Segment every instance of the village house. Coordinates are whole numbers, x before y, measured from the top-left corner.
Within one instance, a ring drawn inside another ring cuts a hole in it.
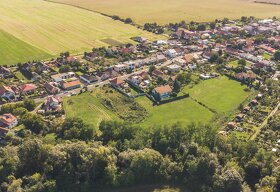
[[[75,73],[73,72],[68,72],[66,73],[61,73],[54,75],[53,75],[50,77],[54,80],[52,81],[59,82],[60,82],[66,79],[68,79],[74,77],[75,77]]]
[[[36,70],[39,74],[44,73],[42,72],[46,73],[50,71],[50,69],[48,65],[44,63],[40,62],[39,62],[35,64]]]
[[[172,92],[172,88],[168,85],[163,85],[165,86],[160,86],[153,89],[152,94],[156,100],[166,98],[168,98]]]
[[[63,81],[61,84],[62,88],[65,90],[69,90],[76,89],[81,87],[81,83],[80,80],[76,79],[74,79],[70,81]]]
[[[128,70],[127,65],[123,64],[118,64],[113,67],[115,71],[120,72],[126,70],[127,68]]]
[[[167,61],[167,58],[162,54],[157,54],[156,58],[158,63],[161,63]]]
[[[182,58],[175,58],[174,60],[173,58],[173,63],[180,66],[184,66],[186,63],[186,61]]]
[[[186,54],[184,57],[185,61],[187,64],[192,63],[192,62],[194,59],[194,55],[192,54]]]
[[[98,78],[94,75],[86,74],[84,74],[80,76],[80,79],[88,84],[90,84],[94,82],[97,82],[98,80]]]
[[[16,126],[17,126],[18,122],[16,117],[10,113],[6,114],[0,115],[0,127],[3,128],[10,129]]]
[[[228,128],[230,129],[234,129],[236,127],[236,123],[234,122],[229,122],[227,125]]]
[[[156,77],[163,77],[164,75],[165,74],[161,71],[157,69],[156,69],[152,71],[152,75]]]
[[[166,56],[167,56],[171,58],[173,58],[177,56],[177,53],[175,49],[169,49],[165,52]]]
[[[172,64],[174,65],[170,65],[166,67],[169,72],[180,72],[181,68],[182,67],[176,64]]]
[[[15,97],[15,93],[12,89],[11,87],[7,86],[1,86],[0,89],[0,94],[1,98],[3,98],[9,100],[14,99]]]
[[[277,51],[275,49],[271,47],[264,44],[260,44],[262,45],[259,45],[259,48],[269,53],[273,54]]]
[[[52,96],[48,97],[42,105],[40,110],[38,110],[38,113],[42,113],[51,112],[57,111],[61,109],[61,104],[62,102],[60,97],[56,96]]]
[[[184,29],[178,29],[174,36],[179,39],[195,39],[199,37],[199,36],[200,35],[195,32]]]
[[[44,87],[48,93],[54,95],[59,93],[60,91],[60,89],[54,84],[56,83],[50,82],[49,83],[45,83],[44,86]]]
[[[137,42],[142,43],[146,42],[148,39],[140,36],[136,36],[138,37],[134,37],[133,40]]]
[[[150,77],[148,73],[144,71],[138,74],[132,75],[128,77],[127,81],[132,84],[138,87],[144,88],[150,84]]]
[[[10,70],[5,67],[1,66],[0,69],[0,78],[7,78],[12,76],[11,72],[10,71]]]
[[[248,73],[240,72],[242,73],[237,73],[235,74],[235,78],[239,80],[255,80],[256,78],[256,74],[252,73]]]
[[[237,115],[236,118],[237,123],[238,122],[242,121],[245,116],[245,114],[241,113]]]
[[[112,79],[109,81],[111,85],[112,86],[118,88],[123,88],[125,84],[125,81],[119,78],[116,78]]]
[[[25,84],[18,86],[18,92],[21,94],[26,94],[24,95],[29,94],[30,94],[34,93],[37,88],[37,86],[33,84]]]

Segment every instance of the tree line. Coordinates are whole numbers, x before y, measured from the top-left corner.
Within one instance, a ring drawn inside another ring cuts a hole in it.
[[[96,131],[81,120],[76,118],[68,118],[62,124],[49,125],[33,114],[30,118],[23,117],[25,128],[15,136],[7,135],[7,145],[0,149],[0,175],[1,191],[5,192],[22,191],[40,191],[44,192],[65,191],[101,191],[107,188],[111,188],[158,183],[171,184],[178,184],[186,186],[193,191],[226,191],[233,192],[259,190],[280,191],[280,167],[275,163],[276,158],[273,154],[258,147],[254,141],[242,142],[234,137],[225,138],[218,135],[216,128],[208,125],[196,124],[185,125],[177,124],[170,126],[155,126],[144,128],[126,123],[111,121],[102,122]]]

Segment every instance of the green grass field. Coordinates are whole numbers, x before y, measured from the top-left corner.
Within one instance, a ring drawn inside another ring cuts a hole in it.
[[[63,99],[64,105],[64,109],[67,117],[76,117],[80,118],[85,122],[93,126],[93,127],[97,127],[102,120],[117,120],[118,118],[114,113],[108,110],[101,104],[99,100],[94,94],[89,93],[85,93],[80,95],[70,97],[66,97]]]
[[[0,65],[7,65],[16,64],[19,62],[32,60],[43,59],[51,57],[51,55],[35,47],[30,45],[1,30],[0,31]]]
[[[223,76],[224,77],[219,77],[214,79],[206,80],[200,83],[192,88],[185,88],[184,91],[189,93],[191,97],[192,97],[201,102],[210,108],[218,112],[219,113],[226,113],[226,114],[230,113],[238,108],[239,104],[246,100],[251,93],[252,92],[248,92],[244,91],[245,85],[242,85],[238,82],[233,80],[229,80],[227,77]]]
[[[54,1],[59,2],[81,7],[95,11],[105,13],[111,15],[117,15],[123,18],[131,17],[136,23],[143,24],[147,22],[157,22],[162,24],[166,24],[170,22],[178,22],[182,20],[193,21],[212,21],[216,19],[221,19],[226,17],[232,19],[236,19],[242,16],[253,16],[263,18],[267,17],[280,16],[279,6],[255,3],[253,0],[177,0],[175,1],[163,0],[95,0],[51,0]]]
[[[189,98],[187,98],[169,103],[158,106],[153,106],[151,101],[146,97],[139,97],[135,100],[148,110],[150,114],[150,116],[143,121],[143,123],[139,124],[145,127],[146,127],[154,125],[170,125],[178,122],[184,124],[188,124],[192,122],[199,123],[207,123],[210,121],[214,114],[197,103]]]
[[[214,79],[203,81],[191,88],[186,88],[182,91],[190,93],[191,98],[187,98],[161,105],[157,106],[153,106],[152,102],[147,97],[143,96],[137,98],[134,100],[147,110],[148,115],[139,125],[146,127],[157,125],[170,125],[178,122],[184,124],[188,124],[192,122],[199,123],[210,123],[215,114],[205,107],[196,102],[195,99],[217,112],[217,114],[231,115],[238,107],[240,103],[244,102],[253,92],[245,92],[244,89],[247,86],[241,86],[239,82],[223,77],[219,77]],[[95,89],[94,94],[88,93],[64,99],[64,108],[67,116],[71,117],[76,116],[81,118],[85,121],[95,126],[103,120],[119,120],[117,113],[109,110],[101,104],[100,94],[104,94],[104,91],[96,90]],[[111,92],[107,91],[107,98],[118,97],[124,97],[115,91]],[[122,104],[120,111],[127,111],[130,105]],[[113,102],[114,107],[117,104]]]
[[[0,30],[4,31],[7,33],[0,32],[0,63],[12,63],[20,61],[24,61],[32,59],[44,58],[49,55],[57,55],[61,52],[66,51],[73,53],[82,53],[95,47],[104,46],[109,46],[110,42],[128,43],[136,43],[129,38],[137,36],[142,36],[152,40],[163,37],[152,34],[137,28],[112,19],[103,15],[71,6],[48,2],[41,0],[0,0]],[[23,46],[27,50],[22,50]]]

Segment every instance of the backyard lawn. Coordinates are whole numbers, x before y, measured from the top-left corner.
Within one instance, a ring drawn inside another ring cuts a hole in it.
[[[263,55],[262,55],[264,59],[269,60],[273,57],[271,55],[267,53],[263,53]]]
[[[76,117],[80,118],[85,122],[93,126],[93,127],[97,127],[102,120],[116,120],[118,119],[116,115],[112,112],[108,110],[102,105],[97,97],[91,93],[86,93],[79,95],[70,97],[66,97],[63,99],[64,103],[64,109],[67,117]]]
[[[247,92],[243,90],[247,87],[234,80],[229,80],[227,77],[223,76],[217,78],[203,81],[197,85],[192,88],[185,88],[184,91],[189,93],[191,97],[201,102],[210,108],[214,110],[219,113],[226,113],[226,114],[230,113],[238,108],[239,104],[246,100],[250,95],[253,91]]]
[[[234,68],[238,67],[238,60],[232,60],[234,61],[230,61],[227,65],[230,67],[234,67]]]

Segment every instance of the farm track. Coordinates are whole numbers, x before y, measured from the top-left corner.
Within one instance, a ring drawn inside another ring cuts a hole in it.
[[[103,115],[103,118],[104,116],[107,120],[111,120],[112,119],[111,116],[99,107],[95,105],[89,104],[88,106],[91,110],[98,111]]]

